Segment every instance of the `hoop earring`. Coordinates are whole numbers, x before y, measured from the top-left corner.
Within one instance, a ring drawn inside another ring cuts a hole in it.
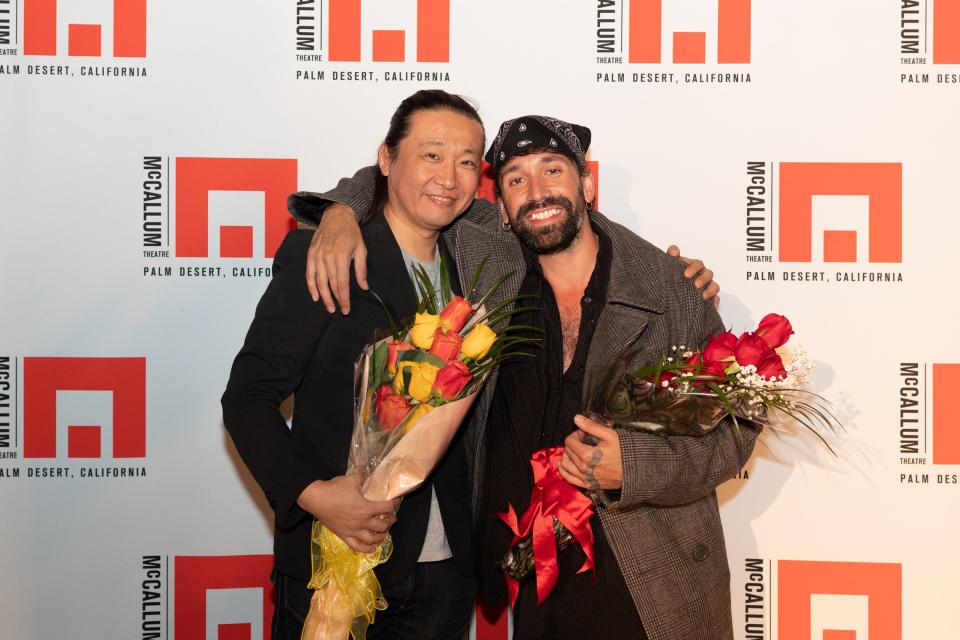
[[[511,223],[509,222],[504,222],[502,219],[500,224],[501,228],[504,232],[510,231],[511,227]]]

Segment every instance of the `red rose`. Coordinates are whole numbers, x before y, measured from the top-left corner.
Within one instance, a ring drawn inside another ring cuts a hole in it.
[[[702,356],[705,368],[714,368],[717,363],[723,363],[721,369],[727,367],[734,355],[734,349],[737,343],[737,338],[732,333],[726,332],[722,332],[712,337],[702,352]]]
[[[382,430],[390,430],[399,425],[410,411],[411,407],[404,397],[395,393],[391,385],[383,385],[377,391],[375,396],[376,412],[377,420]]]
[[[786,372],[780,355],[772,350],[757,364],[757,373],[766,379],[777,377],[785,376]]]
[[[466,300],[459,296],[454,296],[440,314],[440,325],[445,329],[457,333],[464,327],[468,319],[474,312],[472,305]]]
[[[454,399],[473,378],[469,371],[468,367],[462,362],[458,360],[454,360],[438,372],[433,387],[434,394],[440,398],[449,401]]]
[[[770,353],[775,353],[769,345],[760,337],[750,332],[745,332],[738,339],[734,348],[734,355],[738,364],[742,367],[749,365],[753,365],[758,366],[761,361],[768,357]]]
[[[396,365],[399,353],[413,348],[412,346],[402,341],[397,340],[393,340],[388,343],[388,352],[387,371],[392,374],[396,374]]]
[[[792,326],[788,319],[781,315],[771,313],[765,316],[760,322],[757,329],[754,333],[761,338],[772,348],[780,347],[788,341],[789,336],[793,334]]]
[[[430,353],[439,357],[445,364],[456,359],[460,352],[462,341],[461,336],[455,330],[445,331],[439,327],[435,333],[434,339],[430,348]]]
[[[696,372],[697,365],[701,365],[701,369],[697,375],[708,376],[716,376],[721,377],[725,375],[724,370],[728,364],[722,361],[708,361],[704,360],[700,352],[696,352],[687,360],[685,364],[689,365],[691,372]]]

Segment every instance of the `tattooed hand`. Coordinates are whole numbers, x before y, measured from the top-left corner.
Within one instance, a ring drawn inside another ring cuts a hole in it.
[[[569,435],[564,442],[565,449],[559,468],[561,475],[574,486],[593,491],[621,489],[622,485],[622,465],[619,439],[616,430],[578,414],[573,420],[579,429]],[[587,442],[597,442],[593,446]]]

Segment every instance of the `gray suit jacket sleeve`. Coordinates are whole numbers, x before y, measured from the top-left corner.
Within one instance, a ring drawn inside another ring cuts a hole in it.
[[[691,503],[712,493],[718,485],[733,477],[741,470],[751,455],[760,428],[741,420],[737,429],[731,419],[725,419],[716,429],[704,436],[675,436],[665,437],[649,433],[619,431],[623,477],[620,499],[610,506],[619,509],[628,509],[644,504],[667,506]],[[678,309],[689,309],[680,320],[687,326],[679,333],[693,338],[688,344],[704,345],[710,336],[725,329],[712,301],[704,301],[698,292],[687,282],[681,282],[671,289],[681,298],[675,301]]]
[[[351,207],[361,225],[370,216],[375,192],[375,182],[380,169],[373,165],[359,169],[351,178],[342,178],[334,189],[321,193],[301,191],[288,196],[288,211],[298,222],[307,227],[318,227],[324,210],[331,204],[338,203]]]

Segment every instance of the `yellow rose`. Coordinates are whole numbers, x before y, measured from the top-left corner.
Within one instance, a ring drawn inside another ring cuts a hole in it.
[[[432,345],[435,333],[439,325],[439,316],[431,314],[424,314],[416,313],[414,324],[410,332],[410,339],[414,346],[423,349],[429,349]]]
[[[415,364],[413,361],[404,361],[397,363],[397,371],[394,380],[394,392],[403,395],[406,391],[404,384],[404,378],[403,373],[404,369],[411,367]]]
[[[411,372],[410,381],[407,390],[407,394],[412,398],[421,402],[425,402],[430,399],[433,385],[438,372],[440,368],[425,362],[421,363],[414,363],[410,368]]]
[[[419,404],[411,411],[406,420],[406,422],[403,428],[405,433],[411,429],[420,418],[434,410],[434,407],[428,404]]]
[[[461,348],[461,352],[466,356],[474,360],[478,360],[484,357],[496,340],[497,336],[487,325],[477,323],[471,330],[464,339]]]

